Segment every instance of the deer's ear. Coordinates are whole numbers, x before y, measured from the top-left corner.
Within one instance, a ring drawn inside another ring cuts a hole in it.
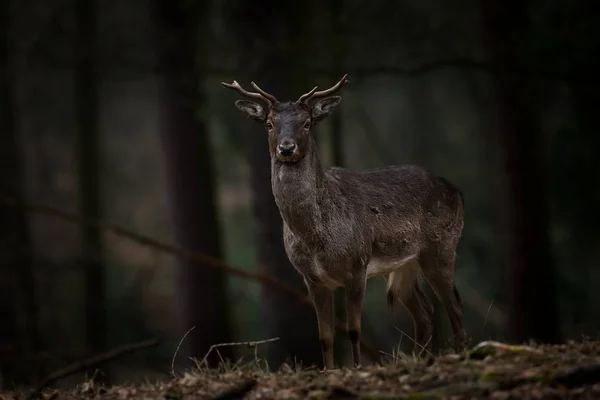
[[[312,112],[312,117],[314,122],[318,122],[326,118],[332,113],[342,100],[342,96],[334,96],[325,98],[318,101],[314,104]]]
[[[266,117],[266,113],[264,107],[254,102],[246,100],[238,100],[235,102],[235,106],[250,118],[260,122],[264,122]]]

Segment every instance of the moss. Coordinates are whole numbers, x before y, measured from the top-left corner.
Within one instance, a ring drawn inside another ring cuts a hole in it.
[[[476,346],[467,354],[468,358],[475,359],[481,359],[501,353],[524,354],[534,354],[541,355],[542,352],[534,348],[527,346],[512,345],[493,341],[485,341]]]
[[[327,399],[329,396],[329,392],[324,390],[313,390],[308,393],[308,398],[318,400],[323,399]]]
[[[480,382],[496,382],[501,376],[501,374],[495,369],[491,368],[487,368],[480,374],[479,379]]]
[[[556,375],[556,372],[551,370],[541,370],[535,377],[536,381],[540,383],[546,384],[550,384],[554,379]]]
[[[427,390],[429,391],[423,391],[410,393],[405,395],[403,398],[406,399],[436,399],[442,397],[441,395],[434,393],[436,392],[431,391]]]

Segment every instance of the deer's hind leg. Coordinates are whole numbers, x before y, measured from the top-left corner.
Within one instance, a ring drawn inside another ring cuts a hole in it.
[[[414,349],[417,354],[421,352],[428,347],[433,330],[432,325],[433,307],[421,287],[419,264],[414,260],[403,266],[389,275],[387,294],[388,303],[392,308],[396,299],[400,301],[410,314],[412,318],[414,327]]]
[[[463,308],[462,301],[454,282],[455,249],[450,249],[437,248],[434,250],[422,253],[420,259],[423,274],[426,280],[440,301],[444,306],[448,315],[453,331],[454,346],[456,351],[462,350],[466,344],[466,334],[463,325]]]

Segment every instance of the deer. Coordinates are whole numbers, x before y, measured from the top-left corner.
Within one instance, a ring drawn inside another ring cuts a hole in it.
[[[390,310],[398,301],[408,311],[413,321],[415,349],[427,346],[433,331],[432,320],[434,309],[421,287],[423,280],[428,283],[446,310],[452,329],[455,349],[464,349],[466,338],[463,322],[463,304],[455,283],[455,268],[456,250],[464,226],[464,199],[460,190],[448,180],[423,167],[407,164],[392,165],[366,170],[353,170],[340,167],[323,167],[311,129],[333,113],[343,98],[337,94],[348,81],[347,74],[329,89],[318,91],[318,85],[299,97],[297,101],[281,101],[252,82],[255,92],[246,91],[235,79],[232,83],[221,82],[223,87],[234,90],[247,99],[235,101],[235,106],[249,118],[264,125],[267,133],[270,158],[272,193],[283,222],[283,242],[289,262],[301,274],[315,310],[324,371],[334,369],[333,347],[334,341],[334,290],[340,286],[346,289],[347,334],[351,345],[354,368],[361,368],[361,317],[367,282],[371,277],[385,277],[387,300]]]

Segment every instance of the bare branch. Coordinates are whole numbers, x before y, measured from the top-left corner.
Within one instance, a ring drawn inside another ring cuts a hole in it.
[[[193,252],[177,245],[169,244],[147,236],[134,232],[116,224],[112,224],[98,219],[86,217],[76,213],[72,213],[51,207],[39,205],[25,204],[11,197],[0,194],[0,201],[8,205],[16,207],[21,207],[28,211],[32,212],[56,217],[69,222],[78,224],[82,223],[90,225],[119,236],[127,238],[136,242],[142,245],[148,246],[170,254],[182,257],[210,267],[222,270],[232,275],[254,280],[275,288],[295,298],[300,302],[309,305],[313,305],[307,295],[286,283],[261,272],[249,271],[234,267],[227,264],[218,258],[205,254]]]
[[[156,239],[137,233],[115,224],[111,224],[101,220],[87,217],[74,213],[66,212],[52,207],[39,205],[27,204],[10,196],[0,194],[0,203],[15,207],[19,207],[27,211],[56,217],[75,224],[87,224],[122,237],[132,240],[142,245],[148,246],[166,253],[186,258],[202,265],[224,271],[228,274],[257,281],[289,295],[301,303],[312,308],[312,302],[307,295],[285,282],[260,272],[245,270],[231,266],[216,257],[191,251],[178,246],[162,242]],[[364,352],[374,361],[378,358],[377,352],[366,341],[361,338],[361,345]],[[336,330],[343,333],[348,334],[345,322],[338,320],[336,324]]]
[[[69,365],[52,373],[42,380],[40,384],[35,387],[33,391],[25,400],[30,400],[37,397],[45,387],[61,379],[102,363],[106,362],[124,355],[129,354],[144,349],[155,346],[159,343],[158,339],[152,338],[141,342],[120,346],[113,349],[90,358],[79,361]]]

